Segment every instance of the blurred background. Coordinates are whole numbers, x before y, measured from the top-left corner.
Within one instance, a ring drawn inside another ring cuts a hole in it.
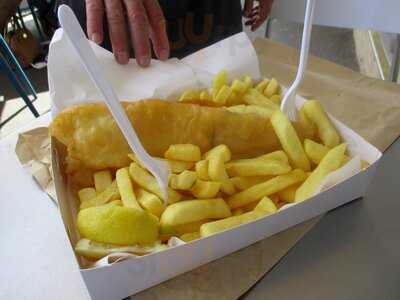
[[[30,121],[37,115],[41,115],[50,109],[50,101],[48,91],[46,61],[49,42],[57,25],[55,10],[55,0],[0,0],[0,31],[2,35],[0,44],[0,138],[4,136]],[[313,29],[311,45],[311,53],[322,58],[329,60],[371,77],[399,83],[399,35],[365,30],[339,28],[315,25]],[[252,39],[259,37],[267,37],[273,40],[293,47],[298,48],[301,40],[302,24],[297,23],[277,18],[270,18],[267,23],[255,32],[247,32]],[[21,69],[14,63],[18,61]],[[15,59],[10,55],[10,51],[14,55]]]

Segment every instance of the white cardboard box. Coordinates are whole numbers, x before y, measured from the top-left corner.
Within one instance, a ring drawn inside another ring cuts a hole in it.
[[[120,299],[134,294],[138,292],[247,246],[281,231],[326,212],[341,205],[363,196],[374,173],[381,154],[378,150],[340,122],[334,120],[336,126],[347,143],[350,154],[357,157],[330,177],[331,182],[327,181],[325,186],[326,190],[303,202],[295,205],[289,205],[275,214],[265,217],[261,219],[209,237],[171,248],[167,250],[137,258],[130,258],[110,265],[81,270],[82,275],[93,299]],[[189,82],[203,86],[209,84],[210,80],[217,70],[221,69],[224,64],[229,65],[232,74],[249,74],[257,78],[259,71],[254,62],[254,56],[248,64],[240,60],[237,68],[231,63],[237,61],[238,57],[256,54],[250,43],[240,36],[242,43],[230,42],[235,36],[208,49],[201,51],[201,55],[197,54],[186,59],[185,64],[191,68],[197,81],[189,77]],[[72,245],[79,239],[75,224],[77,210],[75,198],[70,191],[63,171],[61,162],[65,154],[65,148],[53,140],[52,150],[53,169],[59,204],[63,219]],[[60,48],[63,42],[50,49],[49,73],[51,94],[53,99],[63,91],[64,100],[55,101],[57,110],[69,105],[64,99],[72,99],[72,103],[87,101],[88,94],[95,98],[96,93],[91,86],[87,91],[85,84],[80,87],[81,81],[72,82],[71,90],[57,90],[61,86],[56,78],[67,71],[60,64],[54,63],[54,59],[64,46]],[[137,97],[142,94],[140,90],[131,91],[123,86],[119,90],[125,97],[131,92]],[[366,170],[353,174],[360,169],[360,158],[372,164]],[[66,58],[64,53],[65,60],[69,62],[68,68],[72,72],[76,72],[72,57]],[[214,66],[221,61],[214,58],[225,55],[225,59],[222,65]],[[232,47],[226,50],[227,46],[235,44],[239,46],[232,55]],[[305,100],[298,96],[296,105],[300,106]],[[174,91],[166,91],[161,88],[163,94],[172,95]],[[179,88],[190,86],[190,83],[181,83]],[[167,85],[171,82],[168,77],[162,82]],[[343,179],[343,175],[347,179],[341,183],[335,184]],[[208,62],[205,62],[210,55],[214,57]],[[206,69],[209,64],[213,64],[212,69]],[[229,49],[230,56],[226,59],[226,54]],[[83,263],[82,259],[77,256],[78,262]],[[187,68],[183,67],[184,72],[188,72]],[[111,71],[118,73],[119,69]]]
[[[375,149],[376,161],[369,160],[372,164],[369,168],[361,172],[304,202],[291,206],[276,213],[251,223],[245,224],[233,229],[160,252],[137,258],[128,259],[106,266],[81,270],[84,280],[93,299],[120,299],[131,295],[178,275],[238,250],[290,227],[312,218],[360,197],[364,195],[377,166],[377,160],[380,155],[379,151]],[[74,202],[68,194],[67,186],[62,176],[62,170],[57,168],[59,155],[53,155],[54,171],[56,175],[56,185],[61,212],[72,243],[77,240],[76,231],[74,224],[74,212],[76,216],[76,209],[69,205]],[[57,153],[57,146],[52,149]]]

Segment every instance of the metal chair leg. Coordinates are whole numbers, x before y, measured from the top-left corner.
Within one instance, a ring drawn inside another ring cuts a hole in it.
[[[39,114],[21,85],[20,81],[18,79],[11,68],[8,64],[3,57],[0,57],[0,69],[3,69],[9,79],[12,83],[14,87],[24,101],[26,105],[30,110],[35,117],[39,117]]]
[[[37,94],[30,81],[27,77],[25,73],[22,69],[16,58],[6,42],[5,41],[1,35],[0,36],[0,53],[3,53],[4,56],[9,58],[12,62],[12,63],[15,67],[15,70],[17,74],[20,79],[20,81],[23,81],[25,90],[28,89],[27,92],[30,92],[34,98],[35,99],[37,98]]]
[[[27,0],[28,5],[30,10],[36,27],[40,36],[41,42],[44,42],[46,40],[45,35],[40,24],[39,23],[36,13],[35,9],[31,3],[31,1]]]
[[[396,47],[393,60],[391,63],[390,73],[389,76],[389,80],[396,83],[399,75],[400,54],[400,34],[397,34],[396,45]]]
[[[270,17],[269,16],[266,22],[266,28],[265,37],[269,38],[271,30],[271,28],[272,18]]]

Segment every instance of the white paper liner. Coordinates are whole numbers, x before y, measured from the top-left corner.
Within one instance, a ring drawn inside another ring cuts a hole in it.
[[[181,60],[171,59],[165,62],[153,60],[149,68],[140,68],[132,58],[126,66],[117,64],[112,53],[91,42],[92,47],[119,99],[125,101],[137,101],[142,99],[155,97],[162,98],[175,98],[184,90],[190,88],[203,88],[210,85],[213,77],[222,69],[226,69],[230,77],[248,75],[256,79],[260,78],[260,73],[257,56],[251,42],[245,33],[240,33],[193,54]],[[68,106],[80,103],[98,101],[102,99],[80,62],[62,29],[57,29],[50,44],[48,63],[49,90],[52,103],[52,112],[53,116]]]
[[[130,253],[120,252],[115,252],[104,257],[99,260],[96,261],[93,265],[93,267],[101,267],[111,265],[111,264],[119,262],[128,258],[136,258],[141,256]],[[172,237],[168,240],[167,244],[170,248],[186,244],[186,243],[177,237]],[[153,251],[156,252],[158,251]]]

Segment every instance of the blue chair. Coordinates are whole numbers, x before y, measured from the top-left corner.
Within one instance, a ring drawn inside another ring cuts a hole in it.
[[[9,47],[4,39],[2,35],[0,35],[0,70],[3,71],[27,106],[35,117],[39,117],[39,114],[32,102],[37,99],[37,95],[35,90]],[[31,95],[33,99],[30,99],[29,95]]]

